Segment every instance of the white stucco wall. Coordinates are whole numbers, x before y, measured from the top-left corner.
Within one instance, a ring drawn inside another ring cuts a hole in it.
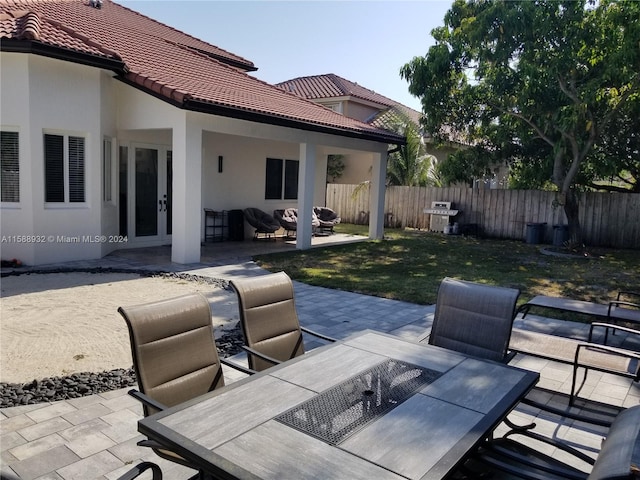
[[[204,237],[203,207],[219,210],[242,209],[253,205],[272,214],[274,209],[299,206],[296,200],[264,200],[266,157],[301,160],[301,144],[315,153],[307,156],[314,161],[313,192],[303,197],[315,205],[325,205],[326,154],[352,154],[357,151],[374,152],[380,149],[380,143],[309,131],[184,111],[113,78],[112,72],[34,55],[2,52],[0,121],[3,129],[20,131],[20,202],[0,205],[1,234],[7,238],[39,238],[41,243],[10,241],[1,244],[2,259],[18,258],[25,264],[35,265],[75,260],[100,258],[115,249],[145,245],[101,242],[93,238],[119,235],[119,145],[128,146],[130,155],[135,144],[156,146],[173,150],[174,198],[174,226],[172,258],[195,261],[199,251],[199,239]],[[85,202],[80,204],[45,203],[43,133],[80,136],[85,137]],[[104,137],[112,139],[112,201],[104,201],[102,152]],[[217,172],[219,155],[223,157],[223,172]],[[251,228],[245,225],[246,235],[251,235]]]
[[[208,132],[203,133],[202,207],[219,211],[255,207],[272,214],[273,210],[291,207],[297,208],[298,200],[265,200],[266,158],[273,158],[287,160],[299,160],[299,144]],[[326,170],[326,157],[317,159],[316,168],[316,183],[313,196],[315,205],[323,205],[325,192],[323,175]],[[218,172],[218,156],[223,156],[223,172]],[[245,223],[245,238],[253,233],[251,227]],[[202,233],[204,239],[204,227]]]
[[[365,122],[369,120],[371,116],[372,116],[380,111],[380,108],[355,102],[352,100],[344,103],[343,112],[345,116],[359,120]]]
[[[2,53],[2,99],[1,116],[3,125],[18,125],[20,129],[20,157],[21,201],[18,206],[2,207],[2,236],[36,235],[45,241],[26,245],[7,243],[2,244],[2,258],[18,258],[28,265],[100,257],[102,249],[100,242],[83,241],[83,237],[99,235],[101,231],[101,184],[100,180],[102,135],[99,114],[101,110],[100,70],[75,64],[32,55]],[[44,204],[44,175],[43,134],[45,133],[85,136],[85,202],[80,204]]]

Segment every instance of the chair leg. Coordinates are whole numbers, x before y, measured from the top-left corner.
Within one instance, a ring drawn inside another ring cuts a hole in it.
[[[572,382],[571,391],[569,399],[569,404],[571,407],[574,403],[577,394],[576,389],[577,372],[579,367],[577,363],[574,363],[573,368]],[[581,385],[583,385],[586,380],[587,373],[588,369],[587,367],[583,367],[584,369],[584,373]]]
[[[141,462],[126,473],[124,475],[120,476],[118,480],[132,480],[138,477],[140,474],[149,469],[151,469],[152,473],[152,480],[162,480],[162,473],[159,466],[154,463],[150,462]]]

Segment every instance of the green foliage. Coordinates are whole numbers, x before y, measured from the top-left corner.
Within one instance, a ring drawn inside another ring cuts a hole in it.
[[[327,162],[327,176],[331,178],[330,182],[334,182],[341,177],[345,169],[345,165],[343,159],[343,155],[328,155]]]
[[[406,144],[399,147],[398,151],[392,153],[388,155],[387,176],[387,182],[389,185],[422,186],[433,185],[434,181],[431,174],[434,163],[435,157],[426,153],[425,146],[418,125],[407,119],[400,124],[396,126],[394,130],[406,137]]]
[[[430,48],[426,56],[415,58],[401,69],[401,75],[409,81],[409,91],[422,100],[425,130],[438,139],[444,139],[449,128],[462,132],[473,146],[471,151],[452,156],[448,167],[442,166],[447,175],[469,180],[500,162],[508,162],[512,167],[511,185],[538,187],[552,183],[560,193],[574,241],[581,238],[575,189],[593,185],[599,179],[616,176],[625,187],[634,190],[638,182],[638,117],[636,113],[640,95],[640,2],[603,0],[597,2],[544,0],[526,1],[456,0],[444,18],[444,26],[434,29],[432,33],[437,43]]]

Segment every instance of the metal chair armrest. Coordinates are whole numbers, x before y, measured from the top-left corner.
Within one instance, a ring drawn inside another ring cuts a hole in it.
[[[137,390],[133,389],[128,391],[128,394],[135,398],[147,406],[151,407],[157,410],[166,410],[167,406],[155,400],[141,392]]]
[[[300,327],[302,331],[306,333],[326,341],[331,342],[335,342],[336,340],[335,338],[324,335],[309,329],[305,327]]]
[[[242,349],[251,354],[255,355],[260,358],[274,365],[278,365],[278,364],[282,363],[282,361],[275,359],[255,350],[252,348],[245,345],[246,346],[241,346]]]
[[[574,413],[573,411],[561,409],[547,405],[525,397],[525,398],[521,400],[521,403],[537,408],[541,410],[558,416],[593,424],[600,426],[609,427],[614,419],[606,420],[587,416],[583,414]]]
[[[150,462],[141,462],[123,475],[118,478],[118,480],[132,480],[136,478],[140,475],[147,470],[151,469],[152,473],[152,480],[162,480],[162,473],[159,466],[157,464]]]
[[[631,291],[627,291],[621,290],[623,291],[619,291],[617,295],[617,300],[621,300],[619,299],[623,296],[631,296],[638,297],[640,300],[640,292]]]
[[[609,323],[597,322],[593,322],[590,327],[588,341],[590,344],[592,341],[592,339],[594,328],[598,327],[603,328],[610,329],[635,335],[640,335],[640,330]]]
[[[258,372],[255,372],[257,371],[245,367],[230,361],[226,359],[220,358],[220,360],[221,364],[225,365],[242,372],[247,374],[248,375],[252,375]]]
[[[617,306],[625,306],[640,309],[640,304],[628,301],[617,300],[613,300],[609,302],[608,313],[609,317],[612,307]]]

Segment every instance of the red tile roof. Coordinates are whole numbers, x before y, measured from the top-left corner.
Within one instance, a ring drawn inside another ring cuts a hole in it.
[[[367,120],[368,123],[379,128],[393,130],[398,122],[402,123],[407,118],[416,124],[420,126],[421,113],[413,109],[335,74],[325,74],[312,76],[300,77],[276,84],[278,87],[307,99],[314,100],[348,97],[370,101],[381,106],[380,111]],[[444,126],[443,131],[450,142],[468,146],[468,141],[464,140],[463,136],[457,133],[450,127]]]
[[[421,113],[398,102],[335,74],[324,74],[320,75],[300,77],[275,84],[284,90],[295,94],[303,98],[314,100],[326,99],[342,97],[351,97],[371,102],[379,105],[381,111],[392,107],[418,124]]]
[[[373,91],[334,74],[325,74],[323,75],[300,77],[276,84],[279,87],[285,90],[307,99],[319,99],[348,96],[355,97],[389,107],[397,103]]]
[[[309,130],[391,143],[403,142],[403,138],[376,127],[345,117],[248,75],[246,71],[255,69],[253,63],[110,1],[104,0],[100,9],[92,7],[87,0],[0,0],[0,46],[2,50],[21,51],[53,55],[50,50],[43,50],[41,46],[54,47],[71,55],[78,53],[85,56],[69,59],[73,61],[89,62],[89,58],[121,61],[122,65],[116,72],[123,81],[186,109]]]

